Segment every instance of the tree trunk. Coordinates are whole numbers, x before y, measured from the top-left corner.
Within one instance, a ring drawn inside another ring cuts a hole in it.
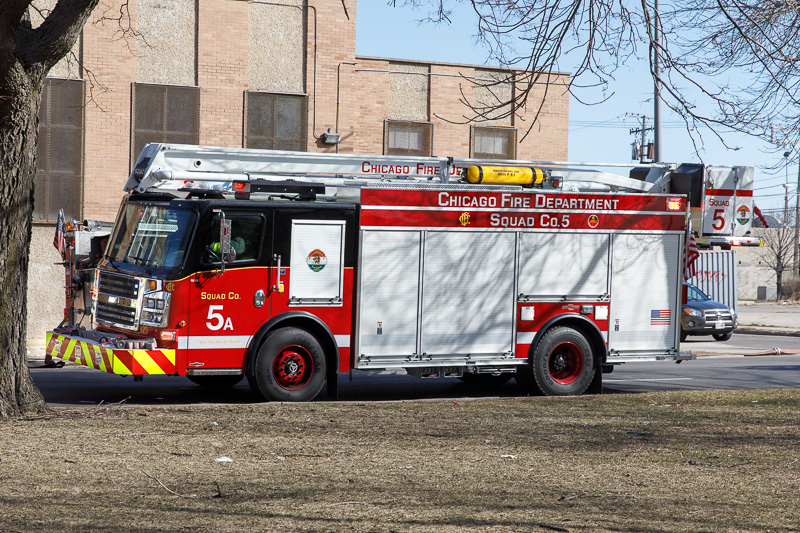
[[[32,381],[27,365],[26,336],[27,305],[26,298],[33,198],[38,112],[45,73],[30,74],[16,60],[12,65],[0,60],[0,68],[8,69],[0,86],[0,152],[0,253],[0,418],[44,411],[48,409],[41,394]]]

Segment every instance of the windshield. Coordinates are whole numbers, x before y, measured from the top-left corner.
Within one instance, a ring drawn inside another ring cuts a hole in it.
[[[144,268],[175,268],[182,264],[196,218],[195,214],[191,211],[163,206],[128,203],[122,210],[115,226],[114,235],[107,252],[107,258],[114,262],[121,262],[140,266]]]
[[[687,297],[688,301],[705,301],[709,299],[702,291],[693,285],[687,284],[688,293]]]

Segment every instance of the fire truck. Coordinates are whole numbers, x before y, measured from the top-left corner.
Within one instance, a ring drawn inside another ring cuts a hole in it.
[[[97,231],[88,220],[71,232],[65,321],[47,334],[47,355],[109,373],[141,379],[149,374],[183,376],[204,387],[228,387],[245,378],[258,396],[272,401],[310,401],[324,389],[335,398],[339,374],[400,368],[417,377],[457,377],[469,383],[498,383],[514,378],[527,392],[569,396],[602,390],[602,374],[625,362],[648,360],[680,361],[694,357],[679,350],[679,319],[686,222],[691,201],[702,207],[708,197],[728,199],[729,204],[708,206],[716,238],[747,239],[750,227],[740,211],[743,204],[752,213],[752,168],[646,165],[621,175],[556,162],[486,161],[454,158],[307,153],[149,143],[139,157],[124,188],[126,193],[111,231]]]

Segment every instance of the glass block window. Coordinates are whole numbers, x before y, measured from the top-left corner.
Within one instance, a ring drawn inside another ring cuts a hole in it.
[[[472,137],[471,149],[472,157],[482,159],[515,159],[516,153],[517,130],[514,128],[492,127],[473,126],[471,129]]]
[[[146,144],[155,142],[199,145],[200,88],[199,87],[146,84],[134,83],[133,88],[133,143],[131,156],[133,165]]]
[[[56,221],[59,209],[63,208],[66,218],[82,218],[84,118],[84,80],[47,78],[45,82],[39,114],[39,134],[37,150],[33,217],[34,221]]]
[[[307,96],[254,92],[247,91],[245,95],[245,138],[244,147],[251,148],[296,151],[307,151],[308,111]]]
[[[387,120],[385,123],[385,134],[384,151],[386,155],[405,155],[428,156],[432,156],[432,149],[433,123]]]

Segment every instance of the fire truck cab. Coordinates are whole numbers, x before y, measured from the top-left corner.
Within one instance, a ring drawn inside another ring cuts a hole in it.
[[[311,401],[324,387],[335,396],[338,373],[399,368],[419,377],[459,377],[469,382],[516,380],[528,391],[556,396],[602,390],[602,372],[628,361],[691,359],[679,350],[679,319],[687,197],[669,193],[663,184],[674,167],[653,165],[646,180],[577,172],[564,165],[537,165],[509,161],[498,167],[467,159],[315,154],[157,144],[144,149],[125,187],[127,192],[104,253],[91,271],[89,328],[68,320],[47,334],[47,354],[109,373],[137,377],[155,374],[184,375],[201,386],[232,386],[244,378],[264,400]]]

